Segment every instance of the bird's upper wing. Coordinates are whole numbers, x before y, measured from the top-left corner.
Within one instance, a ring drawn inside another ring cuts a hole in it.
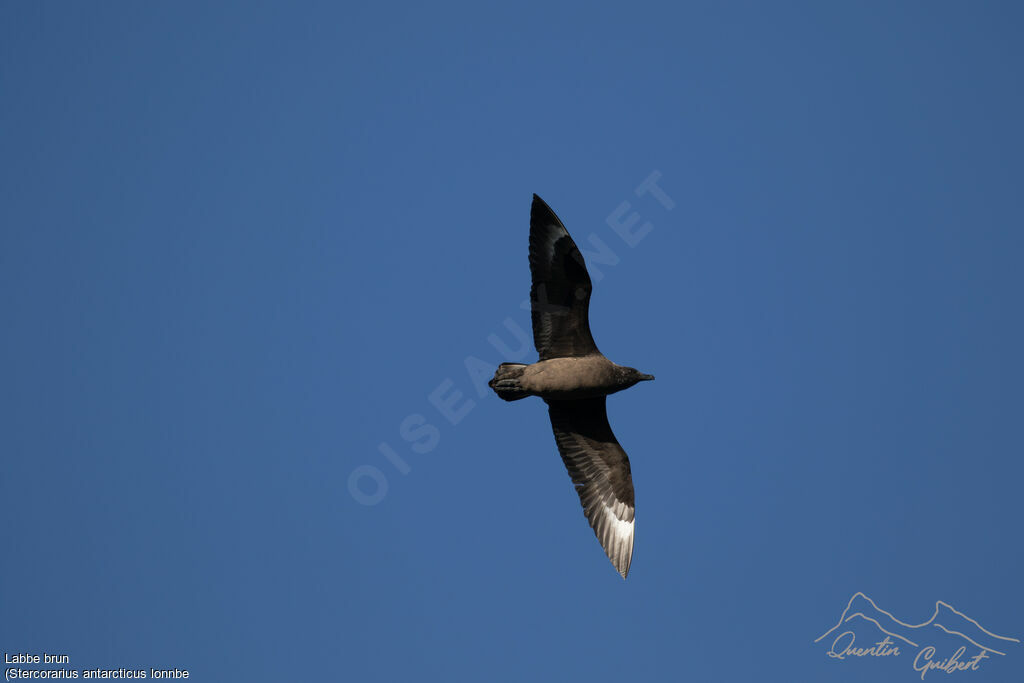
[[[605,397],[564,401],[549,401],[549,414],[559,451],[576,488],[586,517],[610,560],[623,577],[627,577],[632,557],[634,534],[634,493],[628,457],[614,436],[607,419]]]
[[[592,287],[583,257],[564,226],[547,204],[535,194],[531,209],[529,257],[532,277],[531,302],[534,341],[541,360],[560,357],[580,357],[598,352],[589,328],[588,310]]]

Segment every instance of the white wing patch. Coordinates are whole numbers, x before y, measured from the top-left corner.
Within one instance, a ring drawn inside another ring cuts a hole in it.
[[[609,559],[624,578],[628,576],[633,548],[635,523],[633,517],[633,509],[621,502],[615,501],[614,505],[602,504],[595,512],[592,525]]]

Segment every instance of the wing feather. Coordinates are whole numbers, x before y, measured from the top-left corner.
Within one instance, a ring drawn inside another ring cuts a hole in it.
[[[608,423],[605,397],[567,401],[548,401],[551,423],[560,454],[577,491],[586,517],[610,560],[624,578],[628,575],[633,549],[635,504],[630,465],[627,455],[616,439]]]
[[[599,352],[589,329],[589,305],[592,289],[591,281],[582,255],[564,226],[547,204],[535,194],[531,210],[531,224],[529,258],[532,278],[531,295],[531,312],[535,345],[541,360],[560,357],[579,357]]]

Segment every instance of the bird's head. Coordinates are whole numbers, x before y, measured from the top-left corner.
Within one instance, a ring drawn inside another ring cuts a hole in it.
[[[621,367],[620,372],[621,378],[630,386],[643,381],[655,380],[653,375],[643,373],[634,368],[628,367]]]

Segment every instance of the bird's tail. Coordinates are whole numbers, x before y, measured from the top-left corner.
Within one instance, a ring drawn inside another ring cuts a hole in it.
[[[530,394],[522,387],[519,380],[526,365],[517,363],[502,363],[498,368],[489,384],[499,397],[506,401],[515,401],[526,397]]]

